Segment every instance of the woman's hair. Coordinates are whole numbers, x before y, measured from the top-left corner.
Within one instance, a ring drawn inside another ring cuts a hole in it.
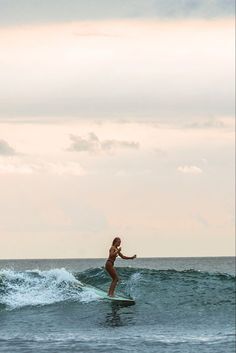
[[[116,237],[113,239],[112,246],[114,246],[117,241],[121,239],[118,237]]]

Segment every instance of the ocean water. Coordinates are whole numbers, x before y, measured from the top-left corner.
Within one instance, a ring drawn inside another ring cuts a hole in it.
[[[55,353],[83,352],[162,353],[189,353],[193,352],[204,353],[235,353],[235,259],[231,257],[214,258],[141,258],[133,261],[117,260],[116,267],[120,277],[117,293],[129,295],[135,299],[135,305],[126,305],[109,302],[99,299],[91,286],[107,290],[110,283],[110,278],[104,268],[105,259],[41,260],[22,260],[0,261],[0,352],[5,353],[29,352],[42,353],[50,352]]]

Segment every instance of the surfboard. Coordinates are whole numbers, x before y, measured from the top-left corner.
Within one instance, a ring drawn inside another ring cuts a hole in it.
[[[102,299],[112,301],[112,302],[123,303],[135,304],[135,300],[133,298],[129,297],[122,296],[118,295],[113,296],[115,297],[108,296],[108,294],[104,291],[95,287],[90,286],[92,287],[90,287],[96,295]]]

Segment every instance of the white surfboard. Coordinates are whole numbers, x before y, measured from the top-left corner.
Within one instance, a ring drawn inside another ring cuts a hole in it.
[[[95,287],[89,286],[97,296],[98,296],[102,299],[108,300],[116,302],[120,302],[125,303],[135,304],[135,300],[134,299],[130,297],[126,297],[118,295],[113,296],[115,297],[108,296],[108,294],[104,291]],[[88,287],[87,285],[86,287]]]

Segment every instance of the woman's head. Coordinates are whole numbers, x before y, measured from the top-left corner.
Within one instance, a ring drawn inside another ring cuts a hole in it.
[[[115,246],[119,246],[121,243],[121,239],[119,237],[115,237],[113,240],[112,245]]]

